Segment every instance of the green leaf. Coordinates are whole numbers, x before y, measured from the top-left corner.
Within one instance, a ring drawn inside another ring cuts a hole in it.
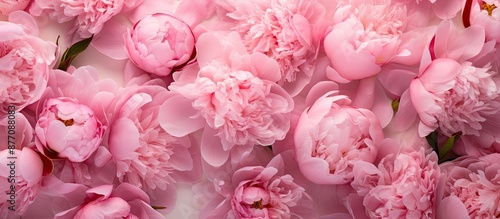
[[[462,132],[457,132],[448,138],[442,147],[440,148],[439,153],[439,159],[442,160],[448,153],[450,151],[461,136],[462,134]]]
[[[437,154],[438,152],[438,133],[436,129],[435,131],[434,131],[428,135],[427,134],[426,139],[428,143],[433,149]]]
[[[58,69],[66,71],[71,64],[74,59],[81,53],[86,50],[93,38],[93,34],[90,38],[87,38],[80,41],[74,44],[64,52],[61,58],[60,65],[59,63]]]

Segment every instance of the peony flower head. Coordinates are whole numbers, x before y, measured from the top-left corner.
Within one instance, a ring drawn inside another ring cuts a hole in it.
[[[261,52],[276,60],[280,67],[281,78],[279,82],[292,96],[297,95],[310,81],[315,68],[316,59],[318,54],[320,41],[322,40],[325,28],[324,21],[325,8],[316,1],[291,0],[273,0],[269,1],[263,0],[245,2],[245,1],[220,0],[216,3],[221,6],[226,12],[221,19],[225,21],[229,20],[231,30],[237,31],[241,37],[246,49],[250,52]]]
[[[99,147],[103,137],[106,127],[99,121],[94,113],[88,106],[80,104],[74,99],[65,97],[46,99],[43,110],[39,116],[35,129],[36,145],[38,150],[47,156],[59,158],[65,158],[73,162],[83,162],[93,154]]]
[[[20,149],[3,149],[0,153],[0,180],[3,180],[0,184],[0,190],[2,191],[2,195],[0,198],[0,215],[4,218],[10,218],[7,216],[22,215],[34,201],[41,188],[42,180],[42,176],[44,172],[44,166],[41,157],[34,151],[27,147]]]
[[[222,179],[218,178],[214,179],[215,192],[217,190],[217,197],[213,197],[203,208],[200,214],[201,218],[236,218],[240,219],[247,218],[310,218],[314,216],[309,214],[313,211],[310,198],[303,187],[297,185],[289,174],[284,174],[284,165],[282,155],[276,155],[269,163],[266,167],[260,166],[249,166],[243,167],[235,171],[231,179]]]
[[[209,33],[201,35],[197,42],[197,47],[200,52],[197,60],[200,66],[199,70],[190,76],[195,80],[176,81],[168,87],[178,95],[163,103],[162,112],[159,118],[162,126],[167,132],[175,136],[183,136],[205,127],[206,136],[213,138],[201,144],[203,157],[212,165],[219,166],[227,160],[230,150],[235,146],[271,145],[277,140],[283,139],[290,127],[289,114],[293,108],[293,100],[280,86],[275,83],[280,77],[277,62],[261,53],[248,54],[242,44],[240,36],[233,32],[225,36],[218,34]],[[215,52],[210,49],[217,48]]]
[[[436,189],[440,175],[440,171],[437,164],[437,156],[434,152],[426,156],[425,151],[422,147],[418,152],[401,153],[396,155],[392,154],[387,156],[381,160],[378,166],[378,170],[372,165],[363,164],[355,168],[366,175],[359,174],[352,184],[363,198],[363,203],[367,215],[371,218],[433,218],[435,214],[436,196]]]
[[[148,72],[162,76],[169,75],[174,68],[180,67],[190,61],[194,53],[194,48],[195,40],[190,28],[183,20],[172,14],[162,12],[149,15],[145,17],[134,25],[133,30],[128,30],[125,39],[125,45],[128,55],[135,65]]]
[[[500,214],[500,184],[499,180],[500,176],[499,170],[500,166],[499,160],[500,154],[495,153],[480,157],[463,156],[455,160],[441,164],[441,167],[445,176],[445,182],[444,197],[458,199],[459,201],[452,204],[445,209],[439,209],[445,211],[449,209],[464,209],[471,218],[497,218]]]
[[[403,41],[404,34],[406,31],[407,8],[400,4],[392,4],[390,0],[371,0],[367,1],[359,0],[351,0],[346,3],[341,4],[337,10],[335,16],[335,24],[325,38],[324,42],[326,55],[330,58],[332,67],[336,70],[341,77],[349,81],[361,79],[376,75],[381,71],[381,66],[398,58],[412,56],[418,56],[420,48],[413,48],[411,51],[404,47],[407,41]]]
[[[447,136],[460,132],[465,135],[472,135],[479,136],[483,129],[483,125],[488,124],[487,118],[493,118],[499,110],[499,96],[500,90],[498,86],[500,82],[493,74],[488,67],[480,68],[472,66],[470,62],[465,62],[461,64],[453,60],[444,58],[440,58],[435,60],[416,78],[410,83],[410,94],[412,102],[421,120],[419,127],[419,132],[420,136],[425,136],[434,130],[439,127],[440,131]]]
[[[38,29],[36,22],[31,16],[24,12],[19,11],[10,14],[9,19],[12,22],[0,21],[0,35],[5,36],[0,39],[0,117],[6,116],[9,106],[15,108],[15,111],[20,111],[26,106],[38,100],[41,96],[47,86],[48,72],[55,58],[56,44],[44,41],[36,36]]]
[[[486,40],[494,40],[498,43],[500,43],[500,9],[497,8],[500,7],[500,1],[496,0],[476,0],[472,5],[470,15],[470,21],[471,25],[475,25],[484,27],[485,32]]]
[[[61,219],[67,219],[71,218],[80,219],[92,218],[101,219],[113,218],[148,219],[160,219],[165,217],[162,214],[155,210],[151,207],[149,198],[142,190],[127,183],[122,183],[115,188],[111,185],[102,185],[87,190],[86,193],[85,202],[78,206],[56,214],[54,218]]]
[[[173,191],[175,180],[180,172],[187,172],[193,170],[193,161],[188,149],[191,145],[191,140],[187,137],[175,137],[169,134],[162,129],[157,118],[160,111],[160,105],[172,95],[165,87],[153,85],[145,85],[138,87],[129,87],[125,88],[119,92],[113,111],[113,118],[110,127],[108,146],[117,167],[117,176],[120,182],[127,182],[142,189],[148,193],[154,200],[175,197],[171,194],[165,194],[163,193]]]
[[[351,102],[345,96],[339,95],[336,96],[328,93],[321,97],[309,108],[304,111],[301,116],[295,130],[295,153],[298,164],[302,173],[311,181],[318,184],[342,184],[350,182],[353,177],[352,167],[355,162],[360,160],[368,162],[374,162],[377,156],[378,145],[384,137],[380,124],[376,116],[370,110],[354,108],[344,104]]]
[[[88,38],[95,34],[98,34],[102,29],[105,23],[115,16],[122,12],[122,10],[129,8],[133,8],[140,4],[143,0],[112,0],[108,1],[94,0],[79,0],[75,1],[69,0],[58,0],[54,1],[48,0],[42,0],[38,1],[34,1],[30,8],[30,13],[35,16],[39,16],[45,13],[48,14],[51,19],[56,20],[60,23],[71,21],[75,22],[73,28],[69,33],[77,33],[82,38]]]

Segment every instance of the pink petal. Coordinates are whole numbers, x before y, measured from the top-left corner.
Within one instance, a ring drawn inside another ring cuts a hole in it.
[[[458,197],[454,196],[448,196],[439,202],[439,206],[437,210],[437,217],[435,218],[444,218],[463,219],[470,219],[470,217],[468,214],[467,210],[462,202]]]
[[[114,122],[110,129],[109,140],[109,149],[114,158],[118,160],[125,160],[133,158],[135,156],[134,152],[140,147],[139,137],[139,133],[133,121],[128,118],[122,117]]]
[[[180,95],[175,95],[167,100],[162,104],[160,108],[158,117],[160,125],[167,133],[176,137],[181,137],[196,131],[202,128],[206,125],[206,121],[198,115],[198,111],[192,107],[192,100],[187,99]]]
[[[222,146],[221,141],[216,135],[216,131],[210,128],[206,127],[203,133],[200,145],[201,152],[202,156],[207,163],[213,166],[218,167],[225,163],[230,155],[229,151],[224,150]]]
[[[127,31],[126,27],[121,23],[112,19],[105,23],[103,28],[99,34],[94,37],[91,43],[98,51],[113,59],[118,60],[128,59],[128,56],[124,48],[125,42],[123,36]],[[132,26],[132,24],[129,25]]]

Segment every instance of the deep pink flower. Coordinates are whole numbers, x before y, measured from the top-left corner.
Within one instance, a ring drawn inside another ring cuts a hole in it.
[[[117,167],[117,176],[120,182],[127,182],[144,190],[154,201],[159,200],[171,200],[175,199],[175,195],[170,193],[176,190],[174,185],[179,173],[186,172],[193,170],[193,161],[190,153],[188,149],[191,145],[190,137],[174,137],[163,130],[160,126],[158,119],[161,104],[173,95],[166,88],[154,85],[145,85],[124,88],[119,92],[113,111],[113,116],[110,128],[108,146]],[[166,206],[168,210],[172,210],[172,206]]]
[[[195,40],[190,27],[183,21],[175,15],[167,13],[155,13],[145,17],[134,25],[133,30],[128,30],[125,36],[125,45],[127,53],[136,66],[148,72],[162,76],[169,75],[174,68],[186,64],[193,56]]]
[[[51,42],[47,42],[37,37],[38,33],[38,28],[34,19],[29,14],[19,11],[10,14],[9,19],[10,22],[0,21],[0,35],[2,35],[0,42],[0,117],[6,116],[9,105],[15,107],[15,111],[19,111],[29,104],[34,102],[39,99],[47,86],[48,72],[55,58],[56,45]]]
[[[202,34],[197,42],[199,71],[187,72],[182,72],[182,78],[171,84],[168,88],[178,94],[163,103],[159,118],[162,126],[167,132],[175,136],[183,136],[205,127],[205,136],[208,140],[203,139],[201,145],[202,156],[209,163],[215,166],[220,166],[227,160],[230,151],[235,145],[251,147],[255,145],[271,145],[277,140],[283,139],[290,127],[289,113],[293,108],[293,99],[275,82],[279,80],[279,68],[277,62],[261,53],[248,54],[237,33],[233,32],[229,34],[215,33]]]
[[[281,78],[278,82],[293,96],[297,95],[311,79],[314,70],[320,42],[323,38],[325,26],[324,14],[326,9],[316,1],[292,0],[270,0],[272,1],[261,0],[244,2],[244,1],[221,0],[216,2],[224,9],[221,20],[226,21],[230,20],[230,29],[239,33],[246,48],[250,53],[255,52],[261,52],[276,60],[280,66]]]
[[[56,214],[54,218],[61,219],[71,218],[80,219],[93,218],[97,219],[118,218],[137,219],[141,218],[150,219],[164,219],[163,215],[151,207],[149,197],[142,190],[127,183],[122,183],[115,188],[111,185],[104,185],[92,188],[86,191],[86,195],[85,202],[78,206]]]
[[[75,99],[64,97],[54,99],[45,100],[44,109],[40,115],[36,124],[35,131],[37,149],[44,154],[50,157],[55,156],[59,158],[66,158],[73,162],[82,162],[91,156],[97,149],[100,145],[106,128],[96,117],[93,111],[87,106],[80,104]]]
[[[353,177],[352,169],[355,162],[360,160],[368,162],[374,162],[377,156],[378,145],[384,137],[380,124],[376,116],[371,111],[364,109],[349,107],[350,100],[341,95],[332,95],[332,93],[328,93],[321,97],[309,108],[302,113],[295,130],[295,153],[298,164],[302,173],[311,181],[318,184],[342,184],[350,182]]]
[[[282,156],[277,154],[269,163],[266,167],[260,166],[249,166],[243,167],[235,171],[233,175],[228,179],[215,178],[213,184],[217,192],[217,196],[212,198],[203,208],[200,214],[201,218],[236,218],[240,219],[247,218],[313,218],[311,209],[307,209],[312,207],[310,198],[303,188],[295,183],[293,177],[284,173],[284,165]]]
[[[435,153],[426,155],[422,147],[420,150],[407,153],[393,154],[387,156],[380,161],[377,169],[374,165],[361,161],[354,166],[355,172],[361,172],[354,179],[352,185],[358,191],[358,195],[363,197],[363,203],[367,215],[371,218],[434,218],[436,201],[436,189],[440,175],[440,171],[437,164],[437,157]]]
[[[459,199],[440,210],[442,215],[445,215],[451,209],[464,209],[467,214],[462,216],[470,216],[470,218],[497,218],[500,214],[500,175],[499,171],[500,165],[499,161],[500,154],[496,153],[483,156],[478,158],[469,156],[463,156],[453,161],[441,164],[441,167],[446,176],[444,194],[445,199]]]

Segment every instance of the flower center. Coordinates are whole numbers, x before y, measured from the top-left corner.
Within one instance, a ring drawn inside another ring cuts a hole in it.
[[[72,126],[74,124],[74,120],[73,119],[65,120],[59,119],[59,121],[63,122],[65,126]]]
[[[482,10],[486,10],[487,11],[489,16],[492,16],[492,11],[498,7],[494,4],[491,4],[491,5],[484,2],[483,1],[482,7],[481,5]]]
[[[250,206],[253,208],[262,210],[263,208],[262,199],[258,201],[256,201]]]

